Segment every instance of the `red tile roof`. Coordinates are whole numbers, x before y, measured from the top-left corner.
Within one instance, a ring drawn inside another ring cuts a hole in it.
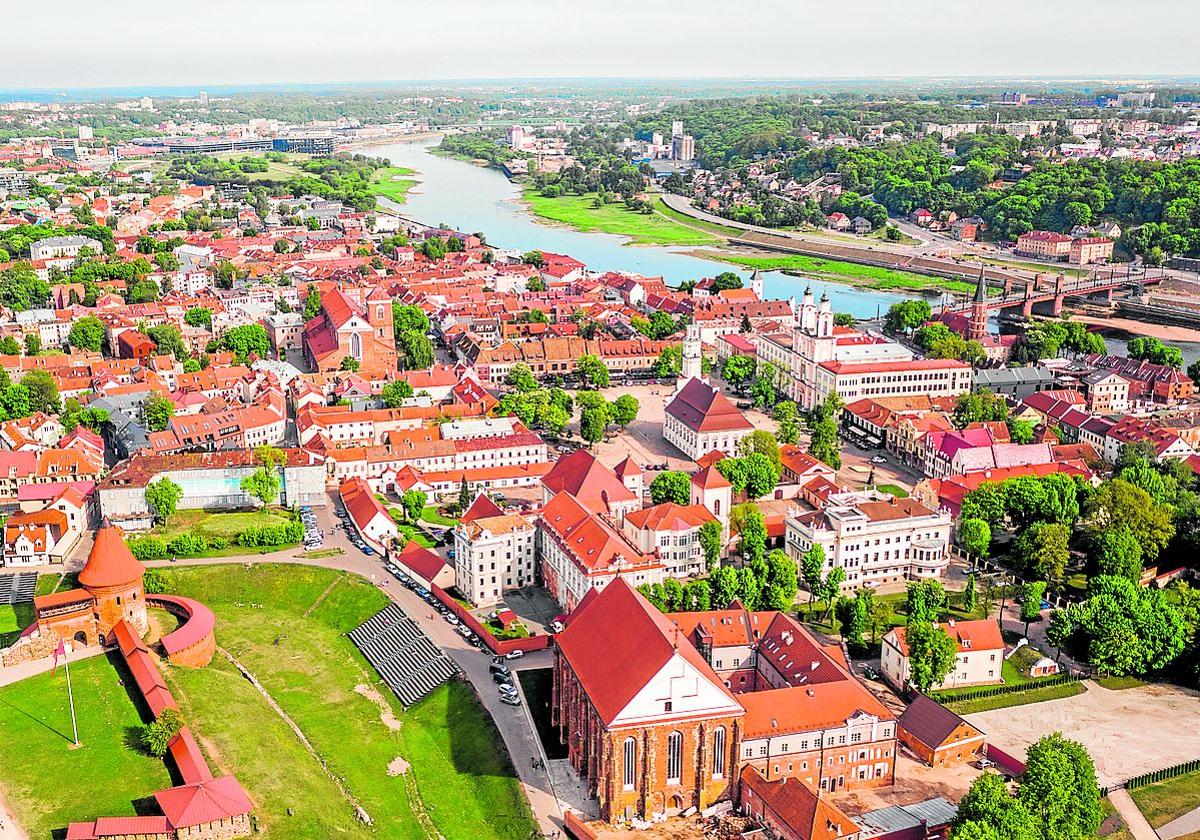
[[[613,472],[605,467],[587,450],[580,449],[558,460],[542,479],[542,484],[553,493],[569,493],[588,508],[592,513],[608,513],[613,502],[622,503],[635,501],[634,495],[617,477]]]
[[[253,806],[244,790],[233,776],[226,776],[194,784],[187,784],[155,793],[155,799],[173,828],[180,829],[228,819],[235,816],[249,814]]]
[[[504,511],[486,494],[480,493],[460,519],[461,524],[469,524],[477,519],[504,515]]]
[[[110,524],[105,524],[96,532],[94,542],[85,565],[79,574],[79,583],[87,589],[124,586],[141,581],[145,568],[132,554],[126,544],[120,529]]]
[[[731,402],[717,389],[697,377],[687,382],[667,405],[665,411],[695,432],[709,432],[750,430],[754,427]]]
[[[743,787],[742,799],[754,814],[760,813],[755,800],[759,800],[774,817],[792,830],[794,836],[808,840],[834,840],[858,834],[861,828],[836,806],[822,797],[820,793],[797,778],[781,778],[768,781],[751,765],[746,764],[741,771],[741,780]]]

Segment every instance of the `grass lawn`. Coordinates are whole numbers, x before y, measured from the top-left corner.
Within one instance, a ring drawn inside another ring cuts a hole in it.
[[[678,223],[724,237],[738,237],[746,232],[739,229],[702,219],[691,217],[668,206],[660,197],[654,205],[656,213]]]
[[[0,753],[11,760],[0,762],[0,783],[21,824],[33,838],[47,838],[73,820],[83,820],[101,816],[130,816],[145,812],[145,797],[172,784],[166,764],[134,747],[132,738],[143,721],[140,710],[120,682],[134,684],[119,657],[96,656],[73,663],[71,673],[81,746],[77,751],[71,748],[71,723],[63,669],[0,688]]]
[[[1131,676],[1120,677],[1116,676],[1108,676],[1095,679],[1096,683],[1104,688],[1111,690],[1122,690],[1140,687],[1150,684],[1147,681]],[[1200,805],[1200,801],[1196,804]]]
[[[1200,772],[1195,772],[1129,791],[1130,795],[1152,827],[1157,828],[1200,806]]]
[[[291,514],[279,509],[261,508],[248,511],[227,511],[216,512],[201,510],[189,510],[177,511],[165,525],[155,527],[150,533],[168,540],[183,533],[196,533],[210,540],[215,537],[225,539],[229,544],[224,548],[207,550],[201,556],[207,557],[230,556],[249,554],[265,554],[294,547],[296,543],[260,548],[246,547],[235,544],[237,536],[249,527],[285,524],[291,521]]]
[[[374,173],[371,189],[372,193],[378,196],[382,196],[398,203],[404,203],[406,194],[418,181],[407,176],[416,174],[415,170],[405,167],[383,167]]]
[[[167,668],[167,678],[214,764],[237,774],[258,806],[256,810],[269,838],[365,837],[418,838],[437,832],[448,839],[527,837],[535,826],[498,734],[468,684],[454,683],[442,687],[407,712],[344,635],[386,604],[386,595],[363,579],[333,570],[278,564],[250,567],[195,567],[166,569],[169,591],[202,599],[217,612],[217,642],[249,669],[304,732],[317,752],[376,823],[370,828],[359,823],[346,799],[252,686],[220,654],[207,669]],[[398,757],[409,765],[404,775],[389,775],[388,768]],[[384,722],[383,711],[400,722],[397,729]]]
[[[34,622],[34,610],[31,602],[16,604],[0,604],[0,647],[6,647],[12,644],[24,629]]]
[[[917,291],[929,289],[942,289],[953,292],[966,294],[973,290],[973,285],[967,282],[911,272],[799,254],[774,257],[739,256],[714,254],[716,258],[739,265],[745,268],[772,271],[777,270],[803,272],[806,276],[823,277],[840,282],[883,290],[896,290]]]
[[[432,548],[436,546],[436,542],[429,537],[424,531],[410,524],[403,524],[398,522],[397,527],[400,534],[405,541],[414,540],[420,545],[426,548]]]
[[[695,246],[700,245],[716,245],[722,241],[719,237],[691,225],[684,225],[659,213],[644,214],[628,210],[623,203],[614,203],[598,208],[591,206],[596,194],[562,196],[554,198],[544,197],[537,189],[526,187],[523,198],[534,215],[542,219],[563,224],[584,232],[601,232],[629,237],[634,244]]]
[[[887,493],[897,498],[907,498],[910,494],[897,484],[882,484],[877,486],[877,489],[882,492]]]
[[[424,521],[431,523],[448,527],[452,527],[457,525],[459,520],[441,514],[437,505],[430,505],[423,508],[419,518]]]
[[[944,704],[958,715],[963,715],[1003,708],[1025,705],[1074,696],[1086,692],[1085,686],[1078,682],[1071,682],[1057,685],[1038,688],[955,703],[950,702]]]
[[[821,620],[827,606],[823,600],[816,600],[810,607],[807,600],[808,594],[803,590],[797,596],[799,601],[796,612],[797,618],[811,627],[827,635],[836,635],[837,631],[832,615],[828,620]],[[906,624],[905,614],[907,595],[903,592],[884,594],[875,594],[876,601],[891,608],[886,617],[878,627],[876,641],[892,628]],[[971,620],[983,618],[983,609],[978,596],[975,612],[965,613],[959,606],[961,596],[958,591],[947,592],[949,605],[942,618],[953,618],[957,620]],[[871,632],[869,627],[864,638],[870,644]]]

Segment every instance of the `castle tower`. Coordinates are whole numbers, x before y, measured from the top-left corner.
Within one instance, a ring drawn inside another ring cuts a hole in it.
[[[698,379],[702,377],[702,351],[699,325],[689,324],[686,328],[682,351],[682,359],[681,372],[677,388],[681,388],[685,383],[694,378]]]
[[[392,299],[381,286],[377,286],[368,293],[365,302],[364,311],[367,320],[373,328],[376,339],[390,345],[394,343],[394,332],[391,303]]]
[[[968,340],[982,341],[987,335],[987,288],[984,268],[981,264],[975,295],[972,302],[967,336]]]
[[[114,626],[123,619],[127,620],[141,633],[147,632],[148,626],[143,581],[145,567],[133,556],[125,542],[121,530],[106,521],[97,532],[86,563],[78,577],[79,584],[93,598],[97,633],[101,643],[107,642]]]

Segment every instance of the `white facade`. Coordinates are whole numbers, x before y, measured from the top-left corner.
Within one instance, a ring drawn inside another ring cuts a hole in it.
[[[461,524],[454,529],[455,564],[455,583],[460,592],[476,607],[491,606],[502,601],[504,592],[534,584],[536,580],[536,529],[533,524],[514,514],[482,518],[467,524]]]
[[[953,669],[944,680],[931,687],[936,690],[1003,683],[1002,670],[1005,651],[1004,646],[974,649],[959,642]],[[881,672],[892,685],[901,690],[905,688],[909,679],[911,668],[909,660],[902,649],[895,627],[883,637],[881,644]],[[954,629],[954,623],[950,622],[940,628],[949,633]]]

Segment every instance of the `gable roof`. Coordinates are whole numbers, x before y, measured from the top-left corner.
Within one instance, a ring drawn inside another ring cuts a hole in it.
[[[542,478],[542,484],[554,494],[569,493],[588,508],[593,513],[605,513],[610,511],[612,503],[636,501],[634,494],[617,478],[616,474],[604,466],[588,450],[580,449],[558,460],[548,473]]]
[[[753,426],[720,390],[697,378],[691,378],[679,391],[666,406],[667,413],[695,432],[707,432],[753,430]]]
[[[971,725],[955,713],[923,694],[918,694],[899,719],[898,725],[926,746],[933,748],[941,746],[960,725]]]
[[[468,509],[459,520],[463,524],[469,524],[477,519],[503,515],[504,511],[488,496],[483,493],[479,493]]]
[[[835,840],[857,834],[861,828],[835,805],[823,798],[820,793],[799,779],[786,777],[767,781],[752,764],[746,764],[740,774],[743,786],[748,793],[757,798],[782,822],[794,832],[795,836],[807,840]]]

